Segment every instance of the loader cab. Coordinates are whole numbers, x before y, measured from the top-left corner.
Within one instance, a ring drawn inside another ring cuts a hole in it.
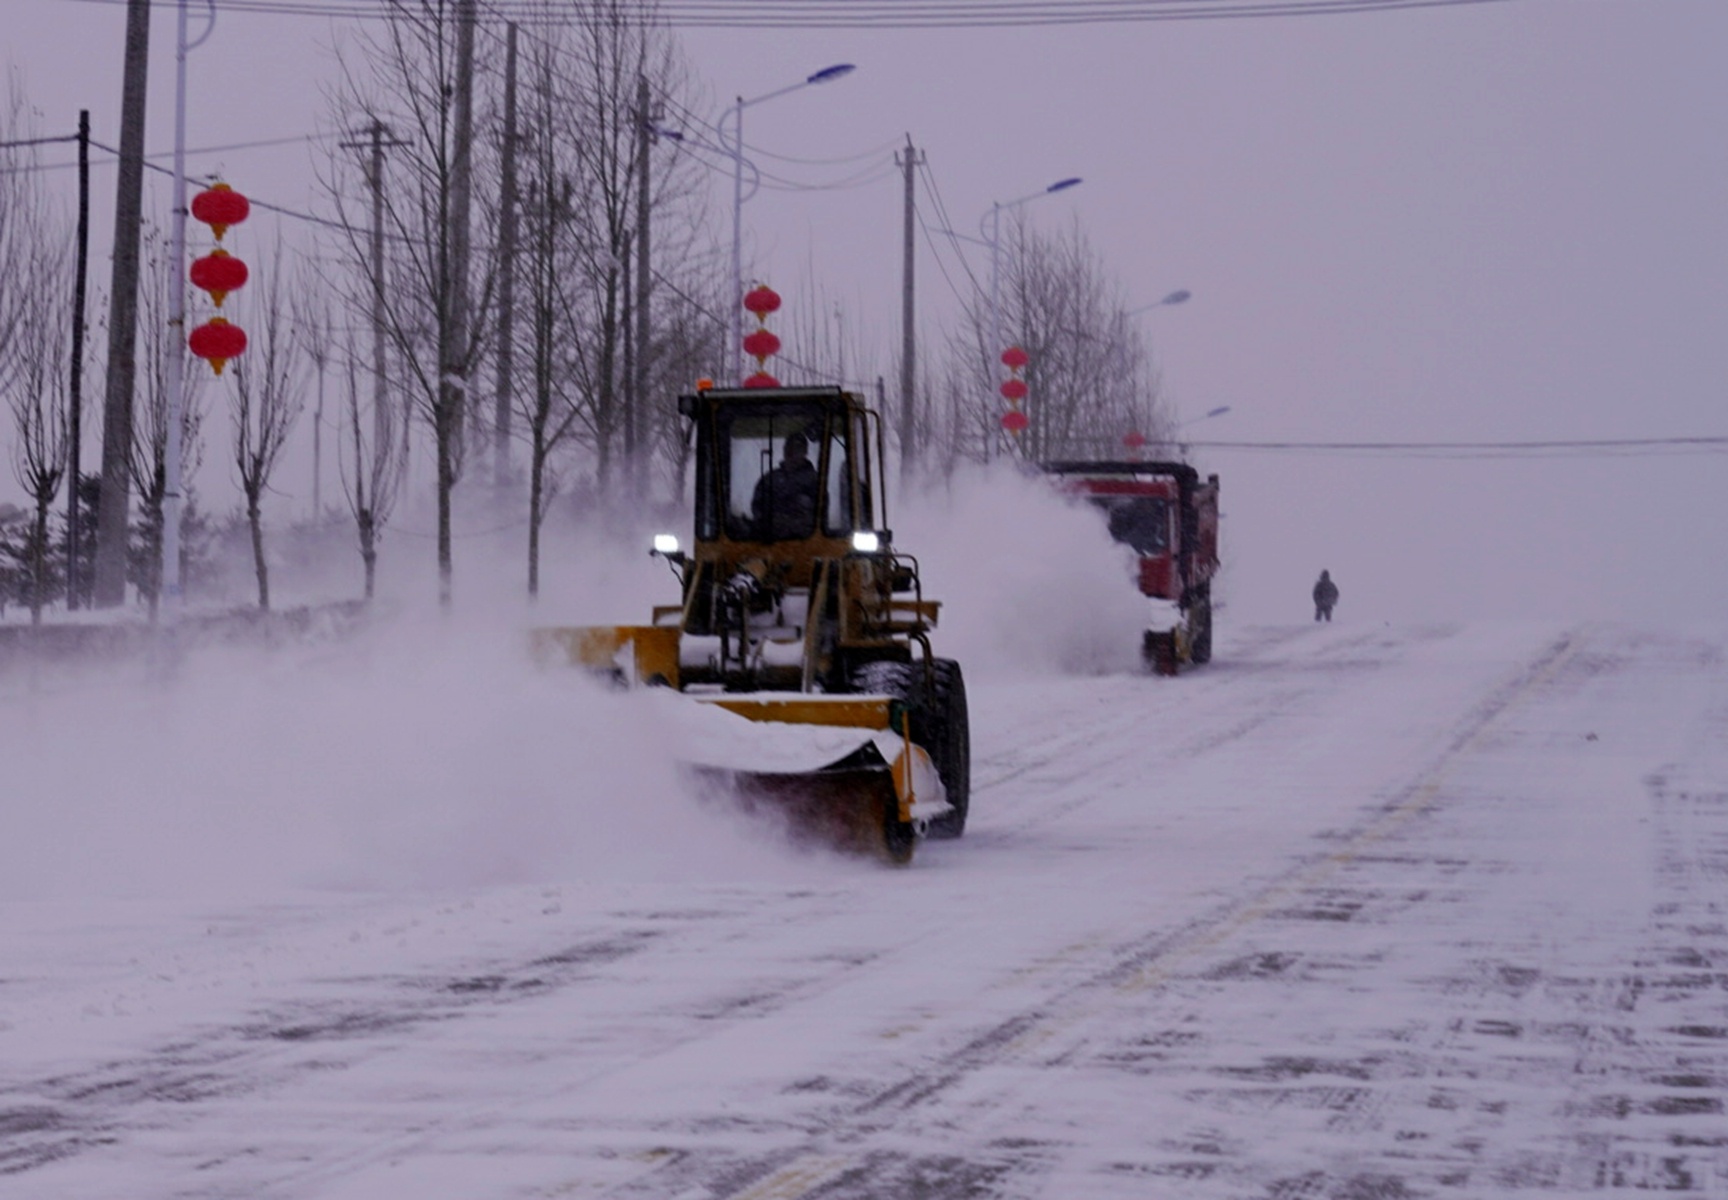
[[[696,422],[695,537],[698,546],[759,547],[776,557],[799,556],[798,542],[806,544],[810,553],[841,554],[855,531],[876,529],[867,411],[860,401],[837,388],[711,390],[680,398],[680,410]]]

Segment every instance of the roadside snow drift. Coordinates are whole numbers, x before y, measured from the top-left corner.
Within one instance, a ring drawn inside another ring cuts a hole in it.
[[[198,650],[167,674],[130,666],[103,679],[59,680],[1,701],[0,760],[5,762],[5,838],[0,840],[0,898],[245,891],[288,887],[439,888],[549,880],[682,878],[786,870],[791,861],[743,816],[703,802],[675,765],[677,750],[640,696],[604,692],[576,671],[531,667],[521,629],[425,627],[382,633],[315,651]]]

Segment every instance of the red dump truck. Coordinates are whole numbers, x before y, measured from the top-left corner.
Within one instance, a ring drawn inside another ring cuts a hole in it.
[[[1065,492],[1083,498],[1105,516],[1112,537],[1136,553],[1138,587],[1151,603],[1142,643],[1144,662],[1158,674],[1173,675],[1184,665],[1208,663],[1212,650],[1212,581],[1218,569],[1218,475],[1208,475],[1203,482],[1196,468],[1182,462],[1061,461],[1042,464]]]

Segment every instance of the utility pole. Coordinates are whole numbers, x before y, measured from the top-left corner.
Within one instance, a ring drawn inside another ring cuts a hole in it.
[[[518,228],[517,199],[517,111],[518,25],[513,22],[507,24],[503,143],[501,171],[501,207],[499,223],[499,301],[497,369],[497,387],[494,416],[493,485],[501,494],[509,479],[509,442],[513,409],[514,299]]]
[[[142,191],[149,38],[150,0],[127,0],[127,22],[123,71],[120,150],[117,178],[115,229],[111,282],[108,369],[105,391],[101,494],[99,506],[93,603],[99,607],[116,607],[124,601],[127,563],[133,394],[135,385]]]
[[[398,140],[386,140],[392,131],[375,117],[367,131],[367,141],[341,142],[341,148],[369,150],[366,174],[372,202],[370,240],[373,343],[374,423],[374,455],[382,452],[391,428],[387,411],[385,272],[384,247],[384,152],[387,147],[398,147],[407,144]],[[405,418],[403,448],[405,456],[407,422]]]
[[[915,474],[917,454],[915,425],[916,347],[914,316],[915,227],[916,217],[914,185],[916,168],[926,160],[913,146],[909,134],[904,155],[897,154],[896,161],[904,170],[903,267],[902,309],[903,321],[900,391],[901,407],[900,421],[901,479],[903,490],[910,485]]]
[[[623,497],[628,505],[634,501],[633,483],[634,416],[636,401],[636,336],[634,270],[633,250],[635,239],[634,230],[625,229],[622,236],[619,289],[622,296],[621,318],[620,322],[622,361],[620,374],[624,440],[622,462],[616,495]],[[630,164],[630,181],[634,183],[636,162]]]
[[[84,342],[86,322],[90,208],[89,175],[90,122],[88,110],[81,110],[78,129],[78,208],[72,332],[70,354],[69,477],[67,528],[67,606],[69,611],[79,608],[83,582],[80,572],[80,502]]]
[[[651,324],[650,319],[651,263],[650,246],[651,204],[650,171],[651,148],[657,139],[654,114],[650,108],[650,90],[647,76],[638,75],[637,106],[639,163],[636,225],[637,241],[634,359],[630,401],[626,411],[625,436],[627,493],[633,501],[640,498],[643,467],[639,445],[638,410],[646,402]]]

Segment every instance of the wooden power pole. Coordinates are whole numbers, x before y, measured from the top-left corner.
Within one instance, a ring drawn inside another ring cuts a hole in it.
[[[902,332],[900,436],[902,487],[909,487],[915,473],[917,456],[915,419],[916,355],[914,286],[916,213],[914,188],[916,168],[923,163],[924,157],[914,148],[908,134],[906,152],[896,155],[897,164],[904,168],[904,180]]]

